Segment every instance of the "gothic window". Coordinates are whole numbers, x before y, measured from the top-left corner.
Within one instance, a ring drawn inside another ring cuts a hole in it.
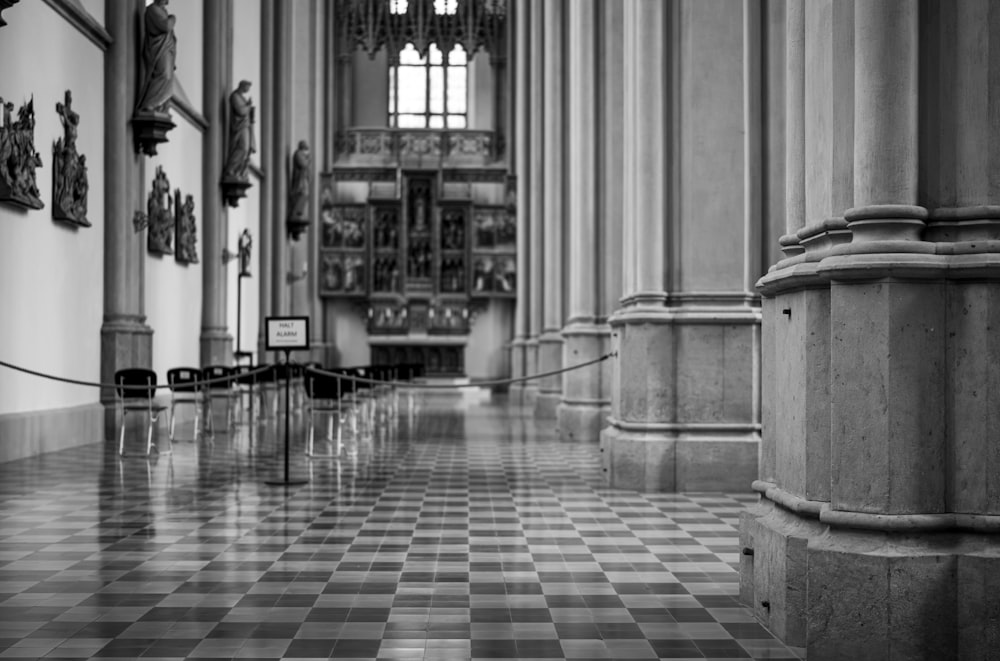
[[[389,106],[390,126],[397,128],[467,128],[467,56],[461,45],[456,45],[449,53],[444,53],[434,44],[429,44],[427,56],[421,56],[411,43],[400,51],[397,65],[389,66]],[[442,2],[442,11],[448,8],[447,2]]]

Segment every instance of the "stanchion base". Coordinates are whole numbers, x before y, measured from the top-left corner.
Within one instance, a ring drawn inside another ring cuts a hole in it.
[[[266,480],[265,484],[269,485],[278,486],[290,486],[301,485],[309,483],[309,479],[290,479],[288,480]]]

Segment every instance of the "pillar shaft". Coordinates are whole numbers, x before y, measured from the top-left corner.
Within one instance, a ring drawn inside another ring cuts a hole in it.
[[[274,0],[261,0],[261,100],[259,106],[263,111],[258,119],[261,127],[261,144],[260,151],[264,173],[260,186],[259,213],[260,220],[258,234],[254,239],[259,251],[258,266],[259,308],[258,361],[265,362],[265,318],[272,315],[273,293],[273,236],[272,227],[274,223],[273,183],[278,173],[274,166],[274,146],[275,126],[273,113],[275,90],[274,49],[274,23],[275,7]]]
[[[786,186],[786,235],[794,235],[806,223],[805,168],[805,147],[806,143],[805,120],[805,0],[787,0],[786,9],[786,140],[785,144]],[[796,242],[786,248],[786,254],[794,254],[800,251]]]
[[[152,331],[145,323],[142,307],[144,235],[133,231],[132,216],[138,204],[138,173],[142,163],[135,153],[130,121],[135,99],[135,64],[132,56],[136,41],[136,13],[134,4],[108,0],[105,4],[106,26],[113,39],[105,54],[104,87],[104,205],[104,315],[101,333],[101,382],[111,383],[117,369],[152,365]],[[101,391],[101,400],[105,405],[105,436],[110,439],[116,430],[114,391],[107,389]]]
[[[529,282],[528,311],[528,336],[525,346],[525,370],[528,376],[539,372],[539,338],[542,332],[544,274],[542,270],[545,237],[542,229],[547,221],[544,215],[543,196],[546,185],[545,173],[543,169],[543,78],[543,64],[546,54],[543,50],[543,3],[526,0],[524,5],[527,15],[531,59],[527,66],[530,83],[528,106],[528,165],[529,179],[526,183],[528,190],[527,204],[530,218],[528,253],[529,278],[521,278]],[[525,384],[525,403],[533,406],[537,400],[539,381],[533,380]]]
[[[201,365],[227,364],[231,361],[232,339],[227,330],[226,308],[227,288],[227,264],[223,263],[221,256],[227,235],[227,215],[224,210],[219,184],[221,177],[225,138],[224,101],[227,97],[226,51],[231,47],[231,26],[225,4],[217,0],[203,4],[204,27],[203,52],[203,80],[204,110],[207,127],[203,134],[203,172],[201,214],[202,242],[202,301],[200,347]]]
[[[600,257],[607,248],[599,241],[597,152],[598,146],[597,118],[599,101],[598,88],[598,44],[597,35],[598,5],[596,0],[575,0],[570,7],[567,24],[568,116],[568,190],[574,193],[568,197],[567,229],[568,233],[568,250],[566,256],[569,317],[562,331],[564,342],[563,363],[573,365],[599,357],[608,335],[607,325],[598,325],[598,283],[603,281],[603,262]],[[562,397],[557,413],[560,435],[564,440],[597,441],[602,424],[602,410],[607,401],[603,398],[601,365],[564,373],[562,377]]]
[[[529,117],[529,64],[531,60],[529,24],[530,7],[527,0],[517,0],[512,7],[514,19],[513,85],[514,129],[514,162],[517,238],[517,297],[515,303],[514,326],[514,337],[511,354],[512,377],[517,378],[526,375],[526,342],[530,334],[530,281],[534,278],[530,268],[529,249],[530,243],[530,183],[531,179],[528,135]],[[526,384],[522,382],[512,385],[512,392],[522,394]]]
[[[291,139],[292,45],[292,12],[294,8],[291,3],[277,2],[273,9],[274,52],[273,56],[272,91],[272,149],[268,158],[272,197],[271,218],[271,314],[275,316],[288,315],[290,308],[290,290],[288,281],[290,259],[289,255],[290,241],[286,228],[291,152]]]

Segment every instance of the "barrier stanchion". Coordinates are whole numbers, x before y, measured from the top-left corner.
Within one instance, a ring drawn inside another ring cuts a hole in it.
[[[285,404],[284,437],[284,476],[282,480],[265,480],[266,484],[274,486],[292,486],[306,484],[310,480],[303,478],[290,478],[290,386],[292,375],[291,351],[298,349],[309,349],[308,317],[266,317],[266,350],[280,350],[285,352]]]

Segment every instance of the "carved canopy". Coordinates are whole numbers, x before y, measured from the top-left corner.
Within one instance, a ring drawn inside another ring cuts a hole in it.
[[[388,51],[390,64],[395,64],[399,52],[410,42],[421,55],[426,55],[429,45],[435,43],[442,52],[450,52],[456,44],[461,44],[470,57],[480,48],[486,50],[495,64],[505,59],[506,0],[337,0],[337,24],[340,28],[341,56],[348,56],[360,47],[372,57],[384,46]]]

